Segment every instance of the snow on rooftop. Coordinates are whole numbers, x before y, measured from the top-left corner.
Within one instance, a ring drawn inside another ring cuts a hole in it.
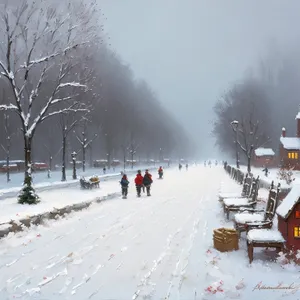
[[[300,138],[294,137],[282,137],[281,136],[280,141],[285,149],[287,149],[300,150]]]
[[[300,112],[297,113],[299,114],[297,114],[295,119],[298,120],[296,119],[300,119]]]
[[[247,237],[250,241],[263,242],[267,241],[270,242],[285,242],[284,238],[278,230],[270,229],[253,229],[248,232]]]
[[[278,207],[276,211],[276,213],[280,216],[285,219],[287,218],[294,207],[297,203],[299,199],[300,195],[300,184],[294,184],[291,190],[285,198],[284,198],[282,202]]]
[[[255,155],[258,156],[273,156],[275,155],[274,151],[270,148],[259,148],[255,149]]]

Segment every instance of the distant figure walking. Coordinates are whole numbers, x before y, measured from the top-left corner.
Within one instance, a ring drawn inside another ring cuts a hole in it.
[[[186,165],[186,170],[188,170],[188,166],[189,167],[187,163]]]
[[[181,171],[182,167],[181,163],[180,165],[179,163],[179,171]]]
[[[103,174],[106,174],[106,167],[104,167],[103,170]]]

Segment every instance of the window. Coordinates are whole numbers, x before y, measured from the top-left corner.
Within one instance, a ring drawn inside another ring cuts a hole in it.
[[[299,219],[300,217],[300,211],[295,211],[295,218]]]
[[[294,237],[296,238],[300,238],[300,227],[299,226],[295,226],[297,227],[294,227]]]
[[[289,152],[288,154],[288,158],[291,159],[298,159],[298,152]]]

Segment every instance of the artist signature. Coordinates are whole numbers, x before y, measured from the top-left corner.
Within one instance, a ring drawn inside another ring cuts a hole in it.
[[[294,293],[299,290],[300,290],[300,284],[293,283],[289,284],[284,284],[283,282],[279,282],[278,284],[273,286],[269,285],[266,285],[261,281],[254,287],[252,291],[259,290],[283,290],[288,291]]]

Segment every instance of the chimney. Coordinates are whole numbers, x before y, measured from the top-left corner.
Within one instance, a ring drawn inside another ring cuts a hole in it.
[[[286,137],[286,130],[283,126],[282,131],[282,137]]]
[[[300,138],[300,105],[299,107],[299,111],[296,117],[297,125],[297,137]]]

